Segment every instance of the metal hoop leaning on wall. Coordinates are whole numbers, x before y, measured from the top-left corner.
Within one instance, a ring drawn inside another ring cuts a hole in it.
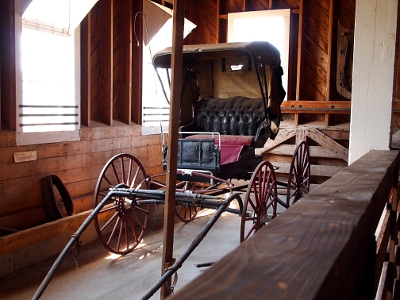
[[[72,200],[70,195],[67,189],[59,177],[55,175],[50,175],[42,178],[41,192],[42,190],[42,205],[46,218],[52,221],[68,216],[74,215],[74,208]],[[53,185],[56,187],[60,195],[66,211],[67,216],[61,211],[57,204],[56,198],[54,192]]]

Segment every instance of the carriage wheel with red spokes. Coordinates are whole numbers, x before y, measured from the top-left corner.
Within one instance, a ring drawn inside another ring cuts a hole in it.
[[[242,242],[251,236],[273,218],[276,217],[277,199],[277,183],[274,169],[270,162],[266,161],[262,161],[256,168],[251,177],[244,200],[243,211],[241,218],[241,224],[240,241]]]
[[[175,213],[179,220],[180,220],[185,223],[188,223],[194,219],[199,211],[201,210],[201,207],[195,205],[191,205],[190,204],[186,205],[176,205],[175,208]],[[184,181],[177,184],[177,190],[178,188],[182,191],[194,191],[196,188],[196,183],[188,181]]]
[[[306,141],[302,141],[296,148],[291,162],[287,187],[287,198],[286,200],[288,208],[290,206],[302,197],[309,192],[310,186],[310,158],[308,145]]]
[[[114,253],[123,255],[132,251],[140,242],[147,226],[149,211],[148,205],[138,206],[131,206],[125,197],[113,196],[103,208],[94,218],[94,223],[96,231],[101,242],[107,250]],[[129,154],[118,154],[110,159],[103,168],[98,179],[94,195],[94,205],[95,207],[102,201],[109,191],[109,189],[118,186],[128,188],[149,188],[146,180],[147,176],[144,168],[137,158]]]
[[[185,206],[187,205],[176,205],[175,207],[175,211],[176,215],[181,221],[185,223],[189,223],[191,221],[195,218],[197,214],[201,209],[199,206],[191,205]]]

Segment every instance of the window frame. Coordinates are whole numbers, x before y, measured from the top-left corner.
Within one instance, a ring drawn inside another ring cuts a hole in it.
[[[20,105],[23,105],[22,68],[22,51],[22,16],[24,9],[25,2],[22,0],[15,0],[15,53],[16,75],[16,142],[17,146],[24,145],[42,144],[51,143],[73,141],[80,141],[80,130],[81,118],[80,111],[81,97],[80,92],[81,78],[80,67],[81,63],[80,54],[80,25],[75,29],[73,35],[75,54],[74,83],[74,92],[75,104],[78,105],[78,125],[76,125],[75,130],[67,131],[26,132],[25,133],[20,125],[19,127],[20,115],[22,112]]]

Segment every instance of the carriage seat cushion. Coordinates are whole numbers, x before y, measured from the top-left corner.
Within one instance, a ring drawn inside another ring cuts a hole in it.
[[[221,135],[221,145],[219,145],[219,141],[217,136],[214,137],[214,142],[217,147],[220,146],[220,164],[222,165],[238,161],[240,157],[241,152],[244,146],[250,146],[253,142],[253,136],[235,136]],[[198,140],[205,139],[209,139],[211,135],[191,135],[185,139],[194,139]]]
[[[263,102],[262,98],[249,98],[238,96],[227,98],[204,98],[194,104],[194,119],[191,124],[181,127],[181,131],[212,132],[218,132],[223,135],[233,135],[256,136],[258,129],[265,120]]]

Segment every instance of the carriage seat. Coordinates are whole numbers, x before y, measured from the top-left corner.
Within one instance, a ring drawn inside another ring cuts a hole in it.
[[[262,98],[248,98],[240,96],[226,98],[204,98],[194,104],[194,120],[188,125],[181,126],[180,131],[183,132],[218,132],[222,135],[254,136],[254,142],[262,145],[253,145],[261,147],[267,141],[268,135],[263,141],[257,142],[265,126],[265,117],[263,102]]]
[[[253,152],[255,147],[262,147],[270,136],[270,132],[268,129],[269,122],[265,117],[263,102],[262,98],[248,98],[240,96],[227,98],[205,98],[195,103],[192,123],[181,127],[180,131],[183,137],[191,139],[202,139],[211,137],[200,134],[193,135],[185,134],[185,132],[207,133],[214,132],[220,133],[221,145],[221,152],[220,165],[236,161],[239,159],[243,148],[251,148]],[[218,137],[215,137],[215,144],[219,143]]]

